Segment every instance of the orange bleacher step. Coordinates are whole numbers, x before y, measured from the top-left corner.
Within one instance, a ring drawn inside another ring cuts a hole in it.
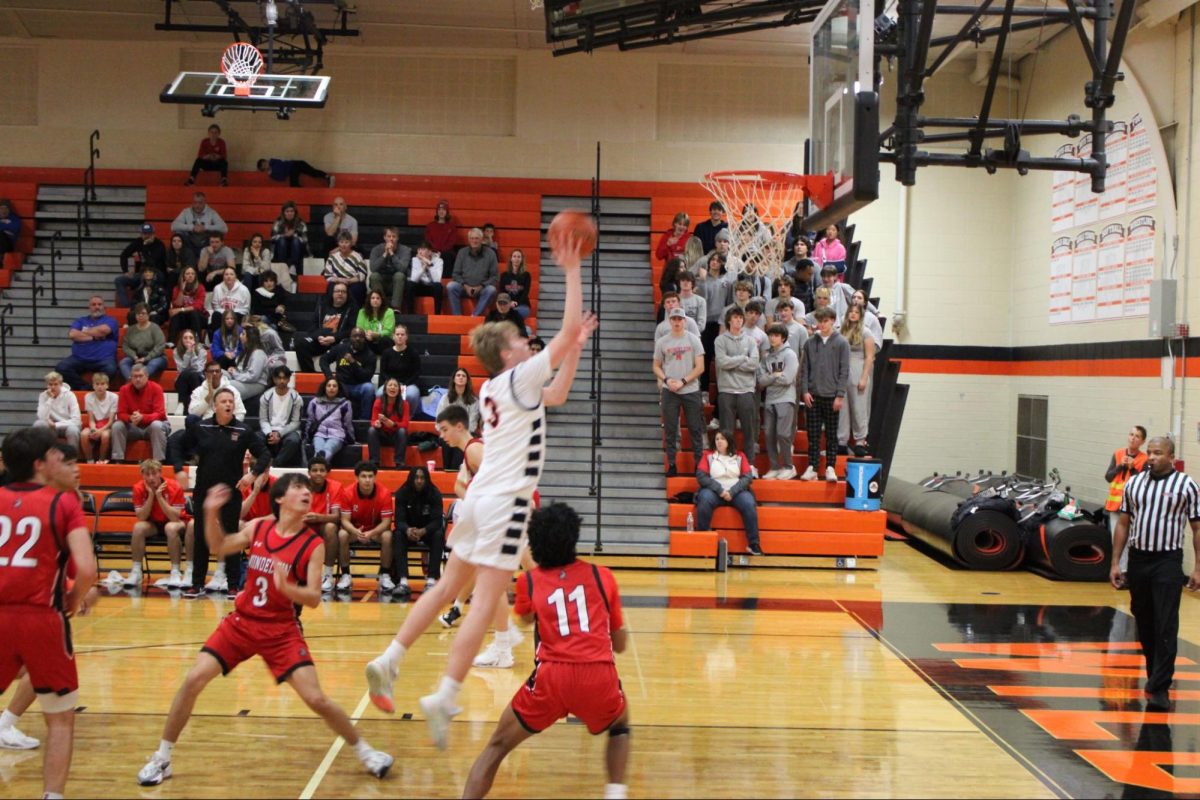
[[[686,426],[686,422],[681,418],[681,443],[678,449],[690,451],[692,447],[691,433]],[[807,432],[803,430],[797,430],[794,440],[794,448],[798,451],[806,451],[808,444]],[[744,435],[738,429],[734,434],[736,446],[739,451],[744,451]],[[702,449],[708,449],[711,445],[711,436],[712,432],[706,431],[702,445]],[[760,452],[765,446],[765,436],[760,432],[759,439],[759,446]]]
[[[134,483],[141,480],[140,469],[137,464],[106,464],[80,463],[81,487],[88,489],[95,487],[103,487],[119,489],[131,489]],[[164,478],[175,478],[173,467],[164,464],[163,471]],[[146,442],[137,442],[138,445]]]
[[[377,473],[377,482],[389,491],[393,493],[408,480],[409,470],[390,470]],[[442,493],[444,497],[454,498],[454,488],[457,472],[450,472],[438,469],[431,474],[433,483]],[[329,478],[344,486],[354,483],[356,479],[352,469],[336,469],[330,471]]]
[[[669,556],[715,557],[718,549],[719,534],[714,531],[701,531],[689,533],[685,531],[671,530],[669,538]]]
[[[691,452],[681,452],[677,456],[677,471],[682,474],[695,474],[695,461]],[[760,450],[756,456],[755,463],[760,475],[764,474],[771,469],[768,457],[764,451]],[[808,458],[806,454],[795,453],[793,457],[793,463],[798,473],[802,473],[808,466]],[[834,470],[841,480],[845,478],[845,464],[846,458],[839,456]],[[822,456],[820,468],[823,472],[824,466],[824,457]],[[664,455],[664,469],[666,464]]]
[[[840,507],[844,502],[846,486],[845,482],[809,481],[790,480],[786,481],[766,480],[756,480],[751,483],[751,489],[758,503],[834,504]],[[694,477],[688,476],[667,478],[667,497],[672,497],[681,492],[698,492],[698,482]]]
[[[884,549],[884,536],[878,533],[841,532],[836,533],[801,531],[762,531],[760,535],[760,547],[765,555],[771,555],[881,557]],[[748,543],[743,530],[718,529],[714,531],[699,531],[691,532],[671,530],[669,541],[669,556],[716,557],[719,540],[725,539],[730,554],[744,554],[748,552]]]
[[[830,532],[844,533],[853,532],[883,534],[886,527],[886,513],[882,511],[854,511],[841,508],[766,506],[758,506],[758,521],[760,530]],[[728,506],[722,506],[714,511],[712,525],[719,529],[743,529],[742,520],[738,510]],[[669,503],[668,527],[676,529],[686,528],[686,519],[689,513],[695,513],[693,504]]]

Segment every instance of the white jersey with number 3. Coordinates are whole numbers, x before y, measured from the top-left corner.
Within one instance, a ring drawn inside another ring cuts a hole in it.
[[[484,456],[482,464],[468,487],[466,498],[489,495],[511,495],[530,499],[538,485],[543,465],[546,441],[545,410],[543,402],[543,388],[553,373],[549,350],[544,350],[524,362],[491,378],[482,385],[479,395],[480,413],[483,419]]]

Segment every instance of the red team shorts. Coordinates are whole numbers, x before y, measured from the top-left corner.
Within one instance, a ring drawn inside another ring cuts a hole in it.
[[[600,662],[577,663],[569,662],[545,662],[538,664],[528,680],[512,698],[512,708],[521,725],[530,733],[539,733],[571,713],[582,721],[592,735],[603,733],[623,712],[626,705],[615,664]]]
[[[227,674],[239,664],[256,655],[261,657],[278,683],[283,683],[297,668],[315,666],[298,622],[278,623],[266,623],[249,620],[235,612],[225,617],[200,650],[214,656],[221,666],[223,674]]]
[[[63,698],[66,705],[74,706],[73,699],[66,701],[79,687],[68,620],[56,609],[31,606],[0,606],[0,674],[0,692],[4,692],[20,673],[22,666],[28,671],[35,692],[44,697]],[[44,698],[41,705],[46,713],[59,713],[48,708]]]

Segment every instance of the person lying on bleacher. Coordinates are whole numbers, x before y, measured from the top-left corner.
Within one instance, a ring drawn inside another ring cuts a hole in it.
[[[316,314],[316,324],[313,330],[304,334],[298,334],[295,339],[295,348],[300,371],[308,373],[317,372],[313,357],[324,354],[347,337],[355,322],[358,306],[350,301],[348,288],[344,285],[339,284],[332,286],[330,294],[321,296],[318,300]]]
[[[14,211],[10,200],[0,197],[0,256],[15,251],[20,234],[21,222],[20,216]]]
[[[258,171],[264,173],[273,181],[282,182],[287,181],[291,187],[300,187],[300,176],[309,176],[325,182],[329,188],[333,188],[335,184],[335,176],[314,167],[306,161],[297,159],[271,159],[258,159],[257,166]]]
[[[202,419],[212,418],[215,409],[214,405],[216,392],[220,389],[230,386],[230,376],[216,363],[211,363],[206,366],[204,373],[205,381],[192,392],[186,413]],[[246,409],[240,395],[235,390],[233,394],[234,406],[234,417],[240,421],[244,420],[246,413]]]
[[[211,232],[208,237],[208,243],[200,252],[198,256],[198,269],[202,276],[206,290],[212,292],[223,279],[225,269],[231,267],[235,268],[235,279],[237,266],[236,255],[232,249],[225,244],[223,234],[216,232]]]
[[[370,272],[369,288],[373,291],[379,291],[388,301],[390,308],[399,311],[403,306],[403,300],[411,266],[412,253],[409,247],[399,242],[399,229],[394,226],[387,226],[384,230],[384,241],[372,249],[369,260]]]
[[[328,286],[326,294],[330,295],[335,286],[345,286],[356,304],[361,306],[365,301],[367,280],[369,272],[369,265],[353,247],[353,238],[348,231],[340,231],[337,237],[337,247],[330,252],[326,260],[323,275],[326,279]]]
[[[215,232],[224,235],[228,230],[227,225],[217,212],[206,204],[206,196],[201,192],[195,192],[192,205],[182,210],[172,223],[171,229],[182,236],[187,247],[194,256],[198,257],[199,253],[209,244],[209,234]]]
[[[117,305],[123,308],[131,305],[130,295],[143,285],[142,273],[146,266],[165,274],[167,253],[165,245],[156,237],[153,225],[145,221],[140,228],[140,235],[127,245],[120,255],[120,264],[123,274],[114,279]]]
[[[361,328],[354,327],[346,341],[335,346],[321,358],[321,369],[327,378],[332,375],[336,376],[345,394],[355,405],[353,409],[356,419],[369,419],[375,398],[375,388],[372,382],[377,367],[377,358],[374,352],[368,345],[365,333]]]

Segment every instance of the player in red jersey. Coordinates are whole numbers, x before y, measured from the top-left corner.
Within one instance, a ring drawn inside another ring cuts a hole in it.
[[[467,798],[485,797],[502,760],[523,741],[572,713],[595,735],[608,731],[605,798],[619,799],[628,796],[624,781],[629,752],[629,717],[627,704],[616,670],[613,653],[625,650],[627,637],[618,589],[612,573],[606,568],[576,559],[581,518],[569,505],[554,503],[532,514],[528,530],[530,552],[539,566],[522,574],[517,581],[513,613],[526,623],[536,621],[535,668],[526,683],[520,688],[502,714],[490,740],[472,767],[462,797]]]
[[[12,483],[0,489],[0,632],[0,695],[25,668],[44,713],[47,731],[43,770],[44,797],[63,797],[73,749],[74,710],[77,703],[78,680],[67,617],[76,612],[96,579],[96,565],[90,537],[77,496],[48,485],[62,469],[63,454],[56,446],[54,434],[48,429],[25,428],[9,434],[3,445],[4,458]],[[68,590],[64,581],[69,561],[74,566],[75,582]]]
[[[222,529],[219,513],[232,494],[225,483],[209,489],[204,503],[205,533],[217,558],[250,549],[243,591],[236,596],[234,612],[225,617],[206,643],[172,703],[160,745],[137,776],[140,785],[155,785],[172,776],[171,754],[201,692],[212,679],[256,655],[262,657],[278,684],[286,681],[312,710],[351,745],[369,773],[382,778],[394,762],[391,756],[373,749],[360,737],[345,711],[323,692],[299,622],[299,606],[318,607],[321,601],[320,580],[324,546],[321,537],[303,522],[311,506],[310,480],[300,473],[282,475],[271,489],[270,499],[279,505],[278,519],[257,519],[229,537]]]
[[[348,564],[348,550],[350,541],[362,545],[378,542],[380,546],[380,564],[378,574],[379,594],[390,594],[395,587],[390,572],[392,568],[392,521],[394,510],[392,493],[376,481],[378,467],[373,461],[360,461],[354,468],[356,482],[345,486],[335,502],[334,509],[341,513],[341,532],[344,536],[347,560],[347,567],[344,574],[350,575]]]

